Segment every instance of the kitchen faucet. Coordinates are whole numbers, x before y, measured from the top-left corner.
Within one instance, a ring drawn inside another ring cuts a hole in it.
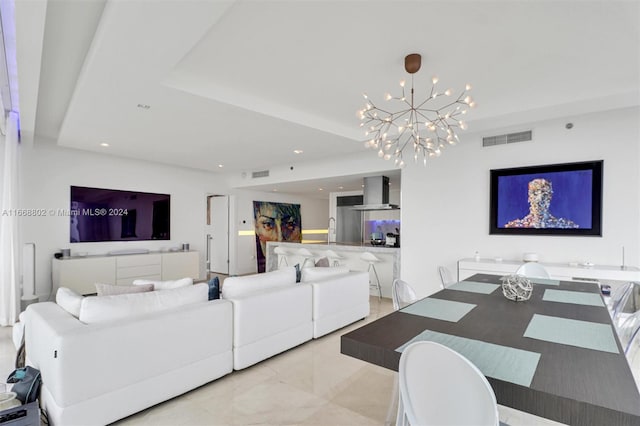
[[[334,229],[333,230],[335,234],[335,228],[336,220],[334,217],[330,217],[328,220],[328,232],[327,243],[328,245],[331,241],[332,229]],[[333,228],[331,227],[331,223],[333,220],[334,226]]]

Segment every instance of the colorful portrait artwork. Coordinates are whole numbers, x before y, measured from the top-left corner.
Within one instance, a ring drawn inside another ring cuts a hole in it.
[[[568,171],[504,176],[499,177],[498,186],[498,228],[531,228],[568,229],[583,228],[590,229],[592,225],[592,195],[593,175],[591,170]]]
[[[259,201],[253,201],[254,210],[257,260],[258,272],[265,272],[266,254],[266,242],[271,241],[302,242],[301,222],[300,205],[283,203]]]

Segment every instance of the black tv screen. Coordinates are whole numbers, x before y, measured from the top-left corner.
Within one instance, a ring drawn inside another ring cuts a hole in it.
[[[601,236],[602,196],[602,181],[603,161],[598,161],[547,165],[506,169],[491,170],[490,234],[547,235],[572,235]]]
[[[71,186],[70,227],[70,243],[87,242],[162,240],[170,240],[170,195],[153,193]]]

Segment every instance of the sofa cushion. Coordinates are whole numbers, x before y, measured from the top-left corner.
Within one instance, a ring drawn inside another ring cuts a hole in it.
[[[239,277],[229,277],[225,279],[222,288],[222,298],[231,298],[250,294],[284,286],[295,285],[296,281],[296,276],[295,269],[292,265],[275,271]]]
[[[183,278],[176,280],[158,281],[141,279],[133,281],[133,285],[137,285],[154,284],[154,290],[165,290],[177,288],[187,286],[193,285],[193,278]]]
[[[112,285],[108,284],[96,283],[95,285],[97,293],[97,296],[109,296],[123,294],[140,293],[145,292],[149,292],[154,290],[154,284],[134,285],[129,286],[123,285]]]
[[[68,288],[64,287],[59,287],[56,293],[56,303],[63,309],[76,318],[78,318],[80,314],[81,304],[84,297],[78,294],[72,290]]]
[[[201,302],[208,301],[208,287],[206,283],[162,291],[158,291],[98,297],[88,297],[83,299],[80,310],[79,320],[87,324],[110,321],[123,318],[138,316],[171,308]]]
[[[349,268],[345,266],[337,266],[339,267],[319,268],[304,268],[302,271],[302,277],[301,282],[307,282],[323,280],[336,276],[341,275],[347,274],[349,272]]]

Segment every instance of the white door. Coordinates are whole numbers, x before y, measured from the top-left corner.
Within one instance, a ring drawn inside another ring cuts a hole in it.
[[[208,196],[210,220],[210,232],[208,236],[209,260],[209,272],[224,274],[229,274],[229,196],[224,195]]]

